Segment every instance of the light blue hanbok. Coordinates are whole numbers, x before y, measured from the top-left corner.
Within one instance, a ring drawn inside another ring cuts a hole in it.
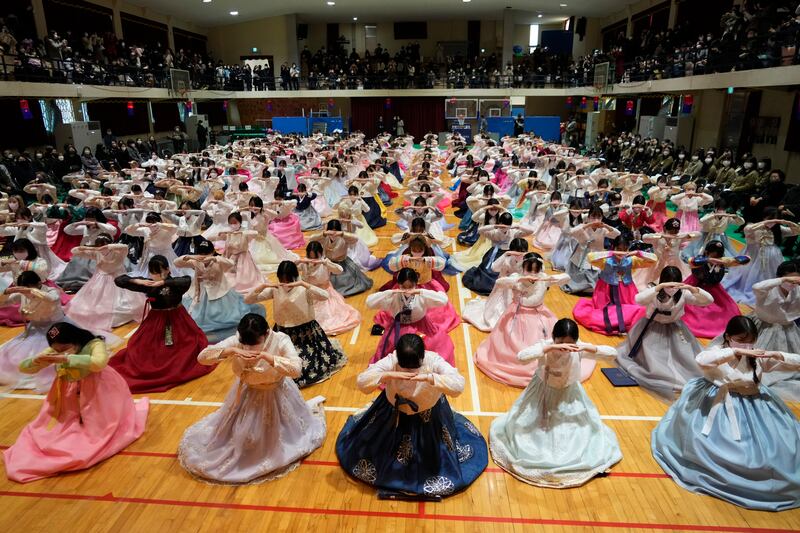
[[[800,355],[784,353],[784,362],[774,359],[757,359],[755,373],[748,358],[736,357],[732,349],[721,346],[714,346],[698,354],[697,359],[706,376],[693,379],[686,384],[680,397],[652,432],[651,447],[655,459],[668,475],[681,486],[693,492],[710,495],[748,509],[778,511],[800,507],[800,423],[782,400],[768,387],[760,383],[762,374],[779,365],[800,368]]]
[[[600,345],[596,354],[585,352],[552,352],[545,355],[542,349],[553,341],[542,341],[518,353],[520,361],[539,359],[539,366],[530,382],[508,412],[495,419],[490,428],[490,448],[494,461],[502,468],[525,483],[552,488],[565,488],[578,486],[607,471],[623,458],[613,429],[602,423],[598,412],[581,385],[581,357],[614,357],[615,349]]]

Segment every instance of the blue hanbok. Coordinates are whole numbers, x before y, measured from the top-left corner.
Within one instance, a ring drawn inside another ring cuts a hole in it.
[[[748,358],[735,356],[733,350],[722,345],[716,345],[700,353],[696,358],[706,377],[692,379],[684,386],[682,394],[652,432],[651,447],[655,460],[676,483],[690,491],[713,496],[748,509],[778,511],[800,507],[800,422],[782,400],[768,387],[760,383],[762,374],[778,365],[800,368],[800,355],[784,354],[784,363],[774,359],[757,359],[755,372]]]
[[[399,370],[422,374],[433,373],[437,382],[436,388],[425,382],[390,380],[385,384],[385,389],[366,410],[349,417],[337,438],[336,453],[343,469],[351,476],[377,489],[414,495],[446,497],[465,489],[479,477],[489,462],[487,445],[477,428],[464,416],[452,411],[444,394],[457,395],[463,391],[464,378],[438,354],[426,352],[420,368],[412,370],[400,368],[395,353],[388,354],[359,375],[357,385],[364,393],[376,390],[384,373]]]

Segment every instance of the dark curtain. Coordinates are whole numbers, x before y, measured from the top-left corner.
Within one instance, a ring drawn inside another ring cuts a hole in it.
[[[168,29],[166,25],[126,13],[121,13],[121,20],[124,39],[128,45],[135,44],[142,46],[152,46],[155,42],[159,42],[165,49],[168,47]]]
[[[203,55],[207,54],[207,37],[203,35],[194,33],[184,30],[173,28],[173,35],[176,52],[182,49],[186,52],[190,52],[199,53]]]
[[[3,118],[3,126],[0,130],[0,145],[3,149],[10,148],[20,150],[39,145],[52,144],[54,140],[45,129],[40,106],[36,98],[27,99],[32,118],[26,121],[23,117],[19,99],[0,99],[0,114]]]
[[[351,98],[352,130],[362,130],[368,138],[378,135],[378,117],[383,115],[385,131],[391,130],[394,116],[398,116],[403,119],[406,133],[414,136],[417,141],[428,132],[438,133],[445,130],[446,125],[445,116],[445,99],[441,97],[421,97],[385,98]]]
[[[87,105],[89,116],[92,121],[99,121],[103,132],[110,128],[115,135],[146,135],[149,130],[149,120],[147,106],[146,102],[134,102],[133,115],[130,117],[127,106],[127,101],[119,101],[117,102],[89,102]]]
[[[79,0],[44,0],[43,4],[47,29],[58,31],[64,38],[69,30],[73,38],[79,40],[84,32],[92,33],[96,32],[101,36],[107,32],[113,32],[113,13],[112,9]]]
[[[223,100],[213,100],[212,101],[200,102],[197,103],[197,108],[198,114],[205,114],[208,118],[210,126],[220,126],[228,124],[227,111]]]
[[[173,130],[175,126],[182,125],[177,102],[151,102],[154,122],[154,131],[159,132],[164,132]]]

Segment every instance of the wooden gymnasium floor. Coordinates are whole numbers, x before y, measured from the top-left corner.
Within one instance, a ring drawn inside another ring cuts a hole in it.
[[[800,510],[773,513],[748,511],[716,499],[687,492],[665,476],[650,454],[650,433],[668,406],[637,388],[613,388],[598,369],[584,386],[607,424],[617,433],[624,457],[609,476],[595,479],[582,487],[565,490],[543,489],[524,484],[499,469],[491,460],[486,471],[468,490],[438,503],[378,501],[373,490],[348,478],[338,465],[334,448],[336,437],[348,415],[372,399],[356,390],[355,376],[365,368],[379,338],[369,335],[374,312],[365,307],[366,293],[347,300],[363,312],[363,325],[338,337],[350,360],[345,368],[328,381],[303,390],[304,398],[324,395],[329,433],[322,448],[313,453],[298,469],[280,480],[253,486],[232,487],[206,484],[191,478],[179,465],[175,454],[183,430],[219,406],[234,379],[226,362],[211,374],[163,393],[149,394],[152,404],[145,434],[122,453],[90,469],[20,486],[0,475],[0,532],[78,531],[127,532],[192,531],[350,531],[354,533],[384,530],[401,531],[625,531],[800,531]],[[486,335],[464,323],[450,334],[456,346],[457,367],[467,379],[464,394],[451,400],[453,408],[467,415],[487,437],[492,418],[508,409],[522,391],[490,380],[475,367],[470,356]],[[33,419],[41,405],[41,396],[23,393],[0,396],[0,448],[11,445],[24,425]],[[545,302],[560,317],[569,317],[576,298],[551,288]],[[450,299],[459,311],[471,296],[456,278],[451,279]],[[389,237],[397,228],[391,223],[378,231],[381,239],[374,253],[381,256],[392,249]],[[581,331],[583,341],[614,345],[621,340]],[[378,287],[390,277],[381,269],[370,274]],[[20,329],[1,328],[0,342],[14,336]],[[133,326],[118,328],[120,337],[132,332]],[[800,415],[800,403],[791,407]],[[271,321],[272,305],[266,305]]]

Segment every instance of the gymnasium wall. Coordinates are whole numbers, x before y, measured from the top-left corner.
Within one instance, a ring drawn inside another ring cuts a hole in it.
[[[238,63],[242,55],[251,55],[253,46],[258,48],[257,55],[272,55],[276,66],[274,71],[278,76],[280,65],[285,62],[298,62],[299,58],[297,49],[296,30],[296,15],[291,15],[273,17],[215,27],[208,30],[209,48],[216,59],[220,59],[226,63]]]
[[[170,15],[166,15],[149,8],[136,5],[120,0],[84,0],[113,10],[114,4],[118,5],[121,12],[128,13],[157,22],[165,24],[170,24],[174,27],[205,35],[208,34],[208,29],[196,25],[176,18]]]

